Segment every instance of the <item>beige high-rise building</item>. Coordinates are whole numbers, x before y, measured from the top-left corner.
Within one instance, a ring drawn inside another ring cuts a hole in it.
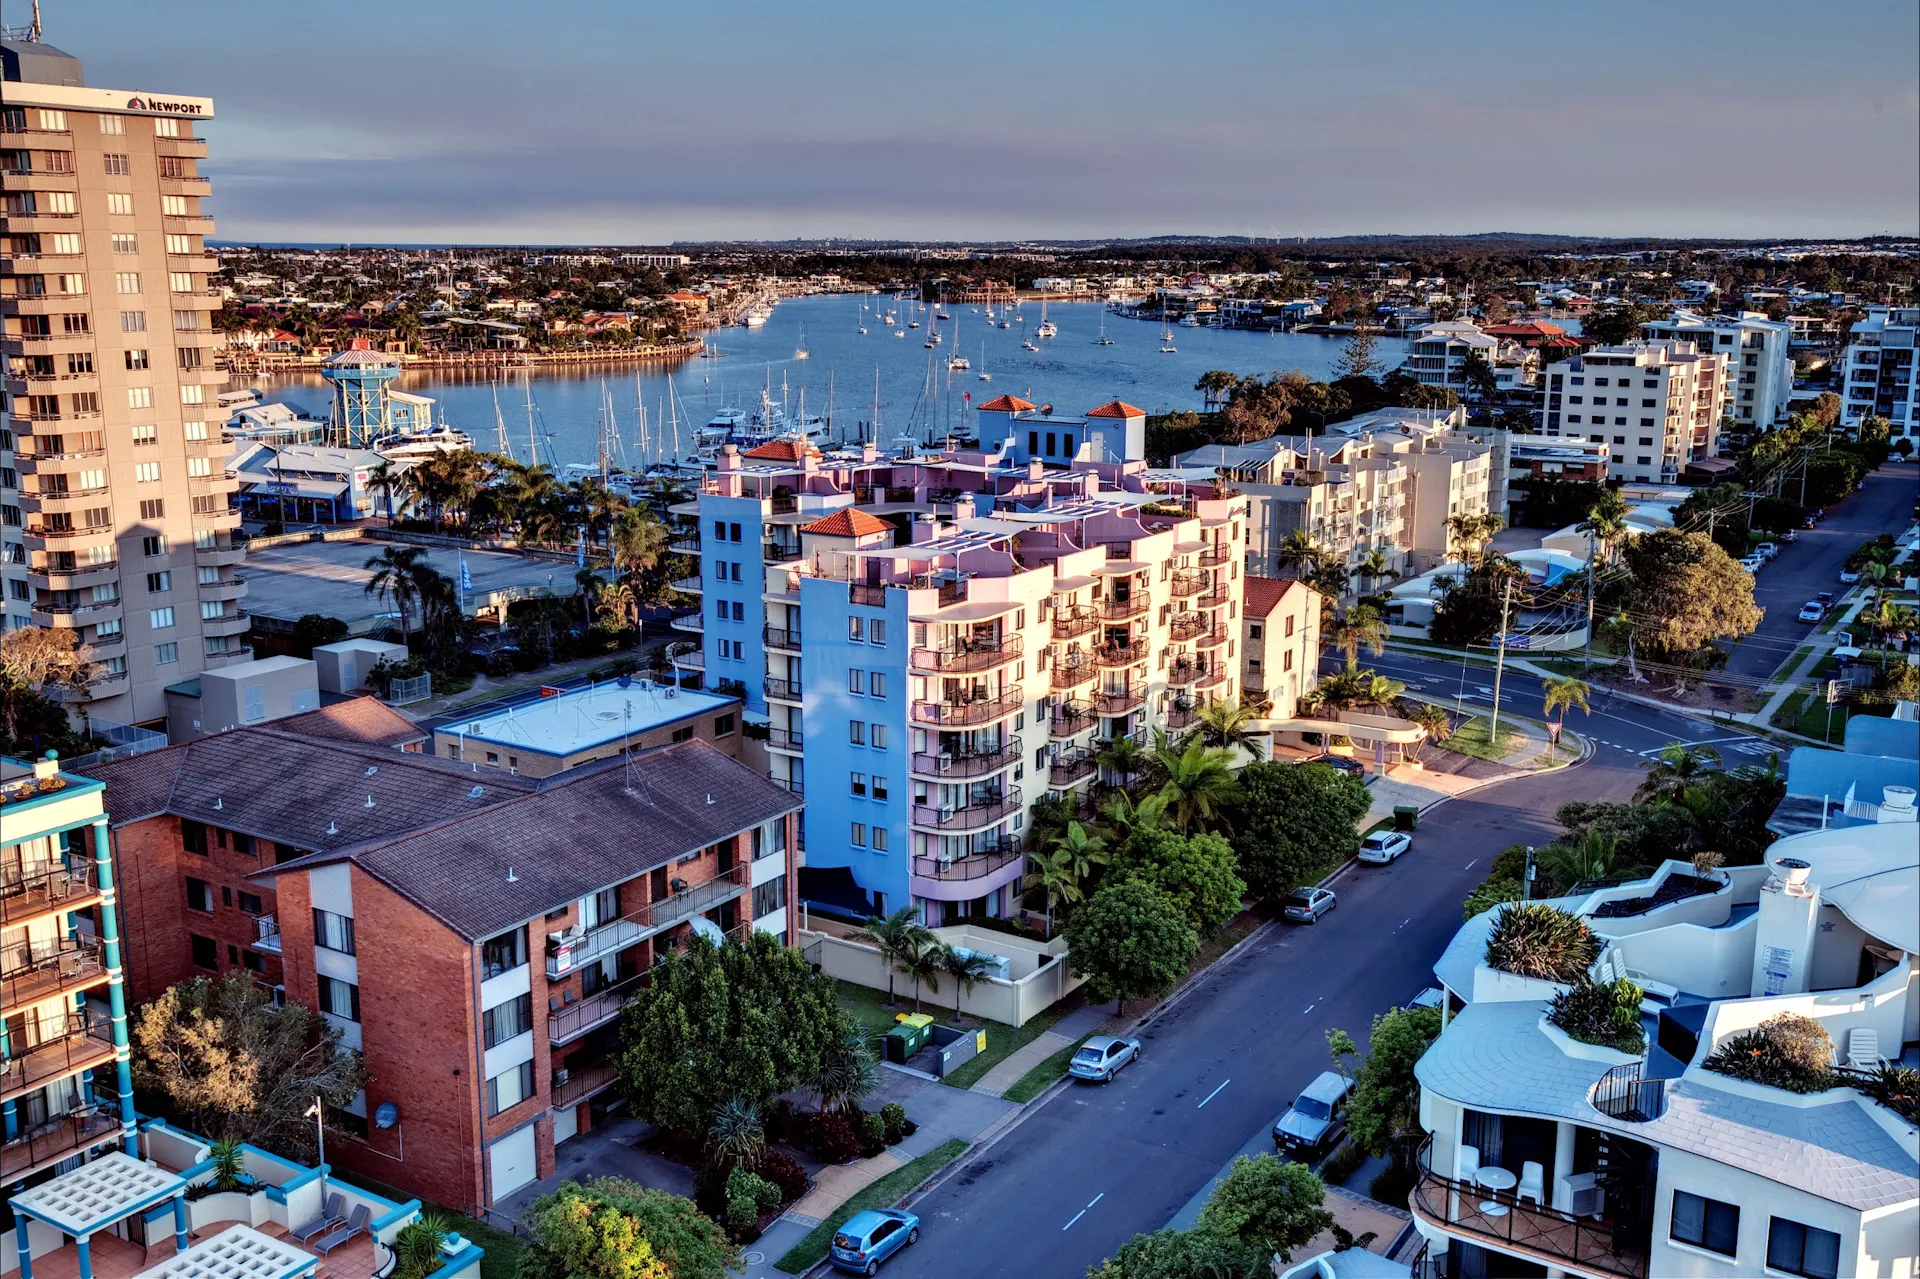
[[[214,226],[203,207],[210,186],[197,167],[208,151],[198,125],[214,115],[211,100],[168,93],[85,87],[79,61],[46,44],[9,40],[5,46],[4,104],[0,106],[0,182],[4,187],[4,239],[0,241],[0,323],[4,324],[6,416],[0,435],[0,585],[5,625],[75,629],[99,677],[71,694],[95,721],[163,726],[166,686],[192,679],[204,669],[251,658],[234,534],[239,522],[217,408],[220,338],[212,326],[220,295],[208,283],[216,264],[203,245]]]

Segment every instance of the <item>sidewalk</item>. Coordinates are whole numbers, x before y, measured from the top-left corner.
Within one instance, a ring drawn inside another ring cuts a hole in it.
[[[1049,1057],[1097,1031],[1111,1016],[1104,1008],[1083,1005],[1066,1016],[987,1072],[970,1090],[997,1098]]]

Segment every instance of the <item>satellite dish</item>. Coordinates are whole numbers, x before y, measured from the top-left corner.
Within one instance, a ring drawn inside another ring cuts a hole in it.
[[[627,689],[631,687],[633,683],[632,675],[623,673],[617,677],[617,685],[622,689]]]
[[[725,933],[717,924],[703,916],[695,916],[691,923],[691,931],[705,937],[717,946],[723,945],[725,940]]]
[[[380,1104],[376,1109],[374,1118],[377,1126],[383,1129],[392,1127],[398,1122],[399,1114],[397,1107],[394,1102],[388,1101]]]

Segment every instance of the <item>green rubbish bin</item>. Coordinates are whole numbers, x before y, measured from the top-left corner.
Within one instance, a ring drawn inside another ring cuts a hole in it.
[[[898,1025],[884,1035],[885,1060],[898,1064],[904,1064],[915,1052],[914,1041],[915,1029],[905,1025]]]
[[[1394,808],[1393,812],[1394,828],[1401,831],[1411,831],[1417,827],[1419,818],[1419,810],[1417,806],[1409,805],[1399,805]]]

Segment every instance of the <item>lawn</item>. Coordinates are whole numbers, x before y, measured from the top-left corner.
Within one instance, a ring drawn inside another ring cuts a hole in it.
[[[1808,692],[1790,697],[1771,718],[1774,727],[1819,740],[1827,740],[1829,731],[1829,709],[1824,697],[1824,684],[1817,684]],[[1833,742],[1842,740],[1851,705],[1843,702],[1831,708],[1831,732]]]
[[[825,1258],[834,1232],[855,1213],[889,1206],[967,1150],[968,1142],[952,1138],[935,1149],[870,1184],[842,1204],[774,1264],[777,1269],[787,1274],[803,1274]]]
[[[1003,1095],[1005,1100],[1023,1104],[1031,1101],[1053,1083],[1064,1075],[1073,1056],[1089,1036],[1054,1053],[1012,1085]]]
[[[896,990],[896,1007],[886,1007],[886,992],[843,981],[836,981],[839,1004],[860,1024],[866,1027],[876,1038],[884,1035],[896,1025],[896,1014],[913,1010],[910,997],[902,999]]]
[[[1526,742],[1526,736],[1502,727],[1497,743],[1491,742],[1488,735],[1490,724],[1490,717],[1474,715],[1457,728],[1442,744],[1444,749],[1475,758],[1499,762]]]
[[[459,1232],[484,1250],[481,1266],[481,1279],[514,1279],[521,1257],[531,1246],[529,1241],[472,1218],[449,1213],[455,1220]]]
[[[995,1022],[986,1022],[987,1050],[964,1063],[942,1079],[943,1084],[962,1089],[969,1088],[1000,1062],[1048,1029],[1081,1002],[1077,995],[1070,995],[1039,1013],[1022,1026],[1015,1027]]]

